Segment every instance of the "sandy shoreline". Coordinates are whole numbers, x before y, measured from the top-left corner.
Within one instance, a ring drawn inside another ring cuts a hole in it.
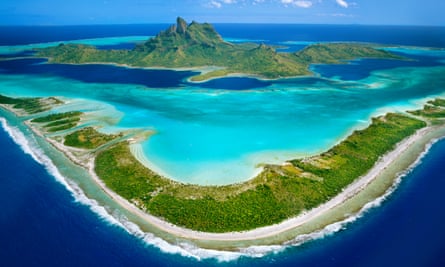
[[[66,147],[58,141],[46,136],[36,127],[27,122],[24,123],[37,135],[43,138],[55,148],[61,152],[70,160],[76,164],[81,166],[88,171],[89,175],[97,186],[116,203],[121,207],[140,218],[145,222],[157,229],[176,238],[202,242],[214,242],[229,243],[257,241],[258,240],[272,239],[278,235],[289,233],[298,228],[303,227],[313,220],[325,215],[352,198],[358,194],[377,178],[383,171],[389,167],[411,147],[431,133],[439,129],[438,127],[428,126],[419,130],[414,134],[406,138],[397,144],[395,149],[382,156],[369,172],[361,177],[347,187],[339,194],[327,202],[318,207],[305,212],[293,218],[288,219],[280,223],[273,225],[242,232],[214,233],[201,232],[188,229],[174,225],[143,211],[107,187],[103,181],[96,175],[94,162],[95,158],[93,153],[80,149]],[[4,108],[16,114],[14,110],[5,105],[0,105]],[[295,238],[294,234],[291,238]]]
[[[136,212],[151,223],[164,231],[184,238],[198,240],[225,241],[244,241],[268,238],[291,230],[308,222],[314,218],[321,215],[354,196],[370,183],[380,172],[386,168],[398,157],[402,154],[414,143],[421,138],[427,133],[433,129],[429,127],[418,131],[413,135],[400,142],[395,149],[384,156],[378,162],[368,173],[357,180],[346,188],[338,195],[332,199],[318,207],[304,213],[296,217],[287,220],[281,223],[248,231],[241,232],[219,233],[208,233],[195,231],[176,226],[142,212],[138,209],[119,196],[113,197],[120,202],[120,204]],[[114,195],[117,195],[113,192],[108,192]],[[104,190],[111,191],[105,187]]]
[[[184,239],[206,241],[248,241],[269,238],[292,230],[305,224],[329,211],[353,197],[361,191],[381,173],[385,169],[389,166],[412,145],[434,129],[433,127],[427,127],[417,131],[416,133],[400,142],[395,149],[382,157],[367,174],[359,178],[347,187],[339,194],[327,202],[314,209],[305,212],[296,217],[288,219],[280,223],[273,225],[242,232],[214,233],[201,232],[188,229],[174,225],[141,210],[131,203],[107,187],[95,173],[94,156],[89,156],[82,160],[73,155],[72,151],[56,141],[46,137],[44,138],[57,149],[62,152],[73,162],[87,169],[91,177],[98,186],[110,197],[122,207],[164,232]],[[31,127],[38,135],[43,136],[32,125]]]

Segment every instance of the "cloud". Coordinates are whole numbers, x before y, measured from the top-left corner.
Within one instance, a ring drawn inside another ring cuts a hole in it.
[[[336,0],[337,4],[341,6],[341,7],[348,8],[349,4],[349,3],[344,0]]]
[[[211,1],[210,3],[209,1],[209,7],[217,8],[221,8],[222,4],[219,2],[215,1]]]
[[[273,2],[270,0],[207,0],[205,6],[209,8],[221,8],[225,6],[226,5],[245,5],[250,3],[252,5],[262,4],[268,2]],[[302,8],[309,8],[313,6],[314,2],[319,3],[323,2],[321,1],[323,0],[278,0],[282,5],[283,3],[286,7],[288,6],[292,6]],[[341,2],[346,3],[345,0],[335,0]]]
[[[237,0],[211,0],[210,2],[209,0],[205,6],[211,8],[220,8],[225,4],[236,4],[237,2]]]
[[[306,8],[308,8],[312,6],[312,2],[310,1],[295,1],[294,4],[295,5],[299,7]]]
[[[312,6],[312,2],[311,1],[303,0],[281,0],[281,3],[285,4],[286,6],[288,5],[292,5],[303,8],[308,8]]]

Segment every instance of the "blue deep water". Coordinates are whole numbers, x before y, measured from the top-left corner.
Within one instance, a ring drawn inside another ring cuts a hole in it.
[[[173,253],[167,253],[101,218],[87,206],[81,203],[41,165],[27,155],[0,127],[0,206],[0,266],[214,266],[436,266],[445,266],[445,210],[442,205],[445,201],[445,139],[436,143],[418,166],[406,176],[393,194],[381,206],[371,210],[363,217],[348,225],[341,231],[329,236],[259,258],[243,257],[227,262],[220,262],[216,259],[197,259]],[[291,50],[301,49],[301,42],[340,41],[354,41],[445,48],[445,28],[435,27],[300,25],[242,25],[220,24],[215,27],[224,37],[259,40],[271,44],[284,45],[287,41]],[[163,70],[146,71],[99,65],[86,66],[56,65],[44,65],[42,60],[30,59],[14,59],[7,62],[0,61],[0,75],[18,75],[25,74],[55,76],[92,83],[135,84],[163,88],[188,86],[186,79],[192,72],[175,72]],[[37,27],[0,27],[0,45],[14,45],[91,38],[138,35],[153,35],[165,28],[165,24],[148,25]],[[372,71],[400,67],[431,67],[443,64],[440,60],[422,55],[410,55],[411,61],[363,60],[346,65],[316,65],[312,69],[325,77],[354,81],[366,78]],[[200,85],[201,88],[237,90],[268,87],[270,82],[238,77],[213,80]],[[316,78],[302,78],[277,82],[281,85],[299,83],[311,86],[324,82],[328,86],[337,84],[335,79],[322,81]],[[369,93],[370,98],[356,105],[371,105],[382,96],[378,91]],[[414,97],[421,97],[426,88],[418,87],[409,92]],[[100,47],[105,49],[130,48],[131,43]],[[384,93],[387,98],[404,93],[403,91],[389,91]],[[12,57],[29,56],[29,51],[7,56]],[[444,88],[435,88],[430,92],[440,94]],[[442,82],[431,81],[431,87],[440,86]]]
[[[33,160],[30,156],[25,154],[8,136],[5,132],[1,129],[0,138],[2,173],[0,177],[0,200],[5,206],[0,214],[0,266],[148,266],[165,266],[166,261],[171,265],[179,266],[183,265],[184,259],[161,253],[155,248],[147,248],[140,240],[117,227],[110,225],[97,217],[88,207],[77,202],[70,193],[47,172],[44,167]]]
[[[42,64],[47,61],[43,59],[27,58],[25,59],[18,59],[14,60],[0,61],[0,73],[9,74],[33,74],[50,75],[73,79],[88,83],[90,82],[99,83],[128,84],[134,84],[143,85],[151,87],[160,87],[164,88],[181,86],[182,80],[194,74],[189,71],[155,70],[151,70],[131,68],[124,68],[111,65],[89,64],[84,66],[67,64]],[[4,65],[8,67],[3,68]]]
[[[197,260],[161,252],[158,248],[146,245],[139,239],[129,234],[123,230],[100,219],[87,207],[75,201],[68,191],[51,176],[45,169],[22,151],[3,130],[0,130],[0,161],[2,165],[2,173],[0,177],[0,200],[2,204],[2,211],[0,215],[0,266],[205,266],[219,264],[214,260]],[[445,234],[443,227],[445,216],[444,202],[445,174],[445,139],[435,144],[419,166],[404,178],[400,186],[382,206],[372,210],[364,217],[334,235],[258,259],[243,257],[235,261],[218,263],[223,266],[304,266],[444,266]]]
[[[320,64],[311,66],[311,70],[322,75],[322,76],[331,78],[336,77],[342,80],[359,80],[368,77],[372,71],[395,68],[398,67],[426,67],[439,66],[443,64],[435,57],[416,55],[411,55],[405,60],[370,59],[361,59],[348,62],[348,64]],[[398,54],[403,57],[407,55]]]

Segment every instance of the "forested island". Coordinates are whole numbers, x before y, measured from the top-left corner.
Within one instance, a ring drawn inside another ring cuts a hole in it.
[[[77,44],[61,44],[55,47],[51,47],[38,50],[37,56],[50,58],[50,62],[79,64],[90,63],[108,63],[139,67],[162,68],[201,68],[211,66],[217,67],[216,69],[204,72],[191,78],[192,81],[201,81],[217,77],[240,73],[270,79],[307,75],[311,74],[308,68],[312,64],[334,64],[358,58],[372,58],[401,59],[401,57],[380,49],[375,48],[371,45],[352,43],[323,43],[311,45],[296,53],[279,53],[273,47],[263,44],[246,43],[242,44],[235,44],[224,41],[211,24],[193,22],[189,24],[182,18],[178,18],[176,24],[152,38],[130,50],[100,50],[93,46]]]
[[[80,124],[84,113],[75,111],[45,115],[41,114],[65,103],[57,98],[14,98],[0,95],[0,104],[23,116],[34,114],[28,124],[39,133],[48,136],[47,140],[54,144],[78,163],[86,167],[95,166],[92,170],[106,186],[140,209],[176,225],[204,232],[222,233],[248,230],[279,223],[323,204],[342,192],[347,187],[374,168],[383,155],[395,149],[401,141],[413,135],[421,129],[440,127],[444,124],[445,112],[445,99],[438,99],[428,102],[422,110],[411,111],[405,114],[391,113],[374,118],[367,129],[353,131],[351,135],[330,149],[318,155],[306,158],[291,160],[282,165],[265,165],[263,171],[255,178],[243,183],[221,186],[205,186],[180,183],[161,176],[146,167],[135,158],[129,147],[135,135],[127,134],[116,134],[112,135],[100,133],[96,128]]]
[[[371,170],[380,171],[386,167],[378,165],[383,156],[409,144],[400,144],[409,138],[443,125],[445,116],[445,100],[439,99],[428,102],[424,109],[402,113],[390,113],[374,118],[368,127],[354,132],[329,150],[311,157],[290,160],[281,165],[264,165],[261,174],[246,182],[222,186],[206,186],[182,183],[166,178],[143,165],[131,152],[130,145],[146,138],[130,132],[113,134],[102,134],[99,128],[81,122],[86,118],[85,112],[73,111],[62,113],[52,112],[52,108],[66,104],[56,97],[40,98],[14,98],[0,95],[0,104],[22,117],[30,118],[25,121],[28,125],[71,159],[91,172],[91,176],[99,178],[98,185],[114,199],[116,194],[125,200],[123,206],[128,207],[128,202],[142,211],[180,227],[206,233],[229,233],[246,231],[280,223],[323,205],[342,193],[352,185],[366,176],[372,180]],[[310,45],[300,51],[292,53],[279,53],[273,47],[262,44],[235,44],[224,41],[211,24],[187,23],[179,17],[176,24],[131,50],[100,50],[93,46],[66,44],[37,50],[36,57],[49,57],[49,63],[87,64],[92,63],[117,64],[135,67],[166,68],[191,68],[218,67],[193,77],[192,80],[197,81],[239,73],[271,79],[308,75],[310,64],[336,64],[358,58],[403,59],[398,56],[370,45],[351,43],[325,43]]]

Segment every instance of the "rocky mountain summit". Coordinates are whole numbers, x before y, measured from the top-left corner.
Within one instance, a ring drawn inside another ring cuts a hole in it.
[[[292,53],[279,53],[271,46],[264,44],[235,44],[224,41],[211,24],[193,22],[189,24],[179,16],[175,24],[131,50],[99,50],[93,46],[68,44],[38,50],[37,56],[50,58],[50,62],[79,64],[84,63],[112,63],[140,67],[184,68],[193,69],[211,66],[216,67],[213,71],[202,73],[191,78],[194,81],[201,81],[217,77],[238,74],[245,74],[258,77],[272,79],[305,75],[310,75],[309,65],[324,63],[331,64],[344,63],[345,60],[351,60],[357,58],[384,58],[401,59],[386,51],[378,49],[368,44],[346,43],[324,43],[311,45],[302,50]]]

